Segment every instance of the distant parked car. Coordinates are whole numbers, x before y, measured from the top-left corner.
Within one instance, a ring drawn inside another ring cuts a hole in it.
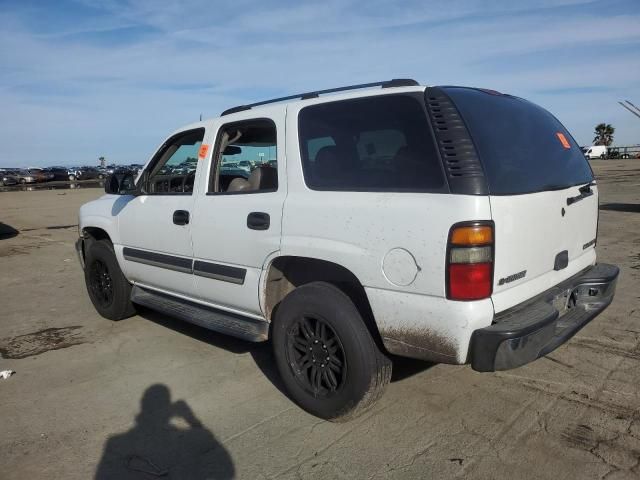
[[[35,183],[38,181],[34,175],[30,171],[25,169],[15,171],[11,173],[17,180],[20,184]]]
[[[0,186],[4,186],[15,185],[18,183],[18,179],[15,176],[8,172],[2,171],[4,172],[0,172]]]
[[[73,168],[58,166],[46,168],[43,170],[53,175],[52,180],[61,181],[65,181],[69,180],[72,181],[76,179],[77,175],[77,170]]]
[[[108,174],[101,170],[96,167],[81,167],[78,173],[78,177],[80,180],[101,179],[105,178]]]
[[[142,169],[143,169],[144,165],[140,164],[132,164],[128,166],[130,167],[129,168],[132,173],[137,176]]]
[[[249,172],[252,170],[252,166],[250,162],[245,160],[246,161],[240,161],[238,164],[238,168],[246,171]]]
[[[609,159],[617,159],[621,158],[621,154],[618,148],[616,147],[611,147],[609,148],[608,148],[606,157]]]
[[[119,165],[121,166],[116,166],[113,173],[120,174],[132,173],[136,174],[135,173],[129,166],[123,165]]]
[[[48,181],[53,179],[53,175],[50,174],[46,172],[41,168],[32,167],[28,167],[30,168],[24,169],[33,177],[34,177],[36,182],[43,182]]]

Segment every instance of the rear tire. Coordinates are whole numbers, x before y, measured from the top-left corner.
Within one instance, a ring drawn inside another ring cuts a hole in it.
[[[132,286],[124,276],[118,264],[112,244],[109,240],[103,239],[101,240],[89,240],[86,246],[85,261],[85,282],[89,296],[95,308],[100,315],[111,320],[118,320],[129,317],[135,314],[135,308],[130,299]]]
[[[368,330],[357,308],[348,296],[334,285],[324,282],[314,282],[295,288],[279,305],[273,325],[272,340],[275,358],[282,379],[292,399],[305,410],[318,417],[334,421],[347,421],[361,414],[378,400],[391,378],[392,365],[390,360],[381,352]]]

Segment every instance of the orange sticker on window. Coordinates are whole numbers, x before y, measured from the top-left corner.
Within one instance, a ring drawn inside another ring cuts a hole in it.
[[[560,132],[557,132],[556,134],[562,145],[565,149],[569,149],[571,148],[570,144],[564,134]]]
[[[202,144],[199,150],[198,156],[200,159],[204,159],[206,157],[208,150],[209,146],[206,144]]]

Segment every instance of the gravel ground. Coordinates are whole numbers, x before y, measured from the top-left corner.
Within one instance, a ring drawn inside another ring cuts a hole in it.
[[[0,479],[79,478],[249,478],[399,478],[640,479],[640,160],[592,162],[600,187],[599,259],[622,267],[616,299],[610,308],[567,343],[544,359],[511,371],[480,374],[465,366],[434,365],[399,359],[395,362],[393,379],[380,403],[361,417],[347,424],[324,423],[302,411],[283,394],[268,345],[245,343],[149,312],[117,323],[97,316],[86,294],[81,270],[74,254],[78,206],[102,194],[99,189],[0,192],[0,368],[18,372],[0,383]]]

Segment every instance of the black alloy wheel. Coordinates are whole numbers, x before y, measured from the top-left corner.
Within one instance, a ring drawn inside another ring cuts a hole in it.
[[[322,319],[315,317],[303,316],[298,319],[287,332],[287,358],[296,379],[302,388],[317,398],[327,398],[339,391],[344,384],[347,372],[347,362],[342,343],[330,325]]]
[[[379,347],[365,323],[360,311],[352,299],[336,285],[321,281],[316,281],[298,286],[280,301],[273,319],[271,338],[277,367],[289,397],[309,413],[331,421],[346,421],[360,415],[376,402],[390,381],[392,366],[391,361]]]
[[[89,267],[89,287],[96,301],[103,307],[108,307],[113,301],[114,296],[113,287],[113,282],[110,273],[106,264],[100,260],[95,259]]]
[[[86,286],[91,300],[98,313],[109,320],[118,320],[129,317],[135,314],[135,308],[131,301],[131,294],[132,286],[120,269],[112,244],[108,239],[97,240],[89,236],[83,242],[83,247],[85,262],[85,268],[84,273]]]

